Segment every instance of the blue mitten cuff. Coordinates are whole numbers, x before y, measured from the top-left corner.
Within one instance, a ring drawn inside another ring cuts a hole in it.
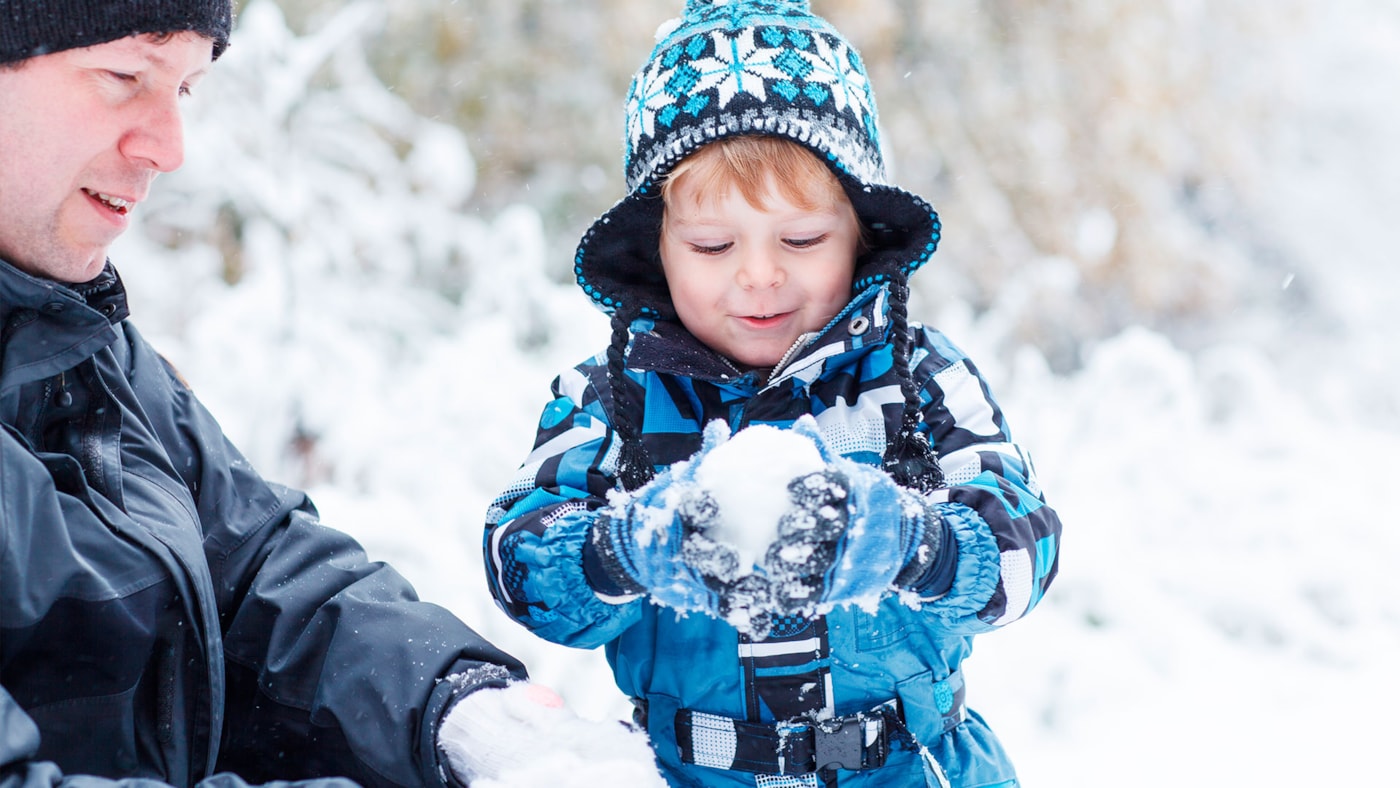
[[[585,577],[591,588],[601,597],[620,598],[644,593],[646,589],[626,570],[613,543],[613,531],[616,526],[610,515],[604,513],[599,515],[583,544],[582,563]]]
[[[911,540],[911,550],[904,566],[893,582],[896,586],[926,598],[937,598],[947,594],[951,588],[957,564],[957,548],[950,523],[938,515],[933,506],[925,505],[921,514],[922,525],[916,538]]]

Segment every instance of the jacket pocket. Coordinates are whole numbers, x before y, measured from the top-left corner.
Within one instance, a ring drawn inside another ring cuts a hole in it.
[[[885,600],[875,615],[858,608],[851,608],[855,633],[855,645],[860,652],[870,652],[879,651],[901,643],[907,639],[911,631],[918,625],[900,610],[891,609],[889,600]]]
[[[107,695],[68,699],[26,709],[27,713],[40,729],[41,738],[38,759],[53,761],[68,774],[88,774],[113,777],[142,775],[138,769],[142,764],[135,718],[136,685],[124,691]],[[104,742],[102,747],[93,747],[92,742]]]

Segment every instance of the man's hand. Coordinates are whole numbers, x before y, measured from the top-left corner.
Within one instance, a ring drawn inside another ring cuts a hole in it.
[[[559,695],[545,686],[519,681],[507,687],[475,690],[454,704],[445,715],[438,732],[438,746],[458,782],[478,788],[549,784],[553,786],[585,788],[604,783],[664,788],[645,735],[615,721],[597,722],[580,718],[567,708]]]

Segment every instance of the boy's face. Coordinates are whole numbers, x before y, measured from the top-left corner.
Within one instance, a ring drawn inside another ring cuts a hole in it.
[[[821,329],[849,302],[860,235],[856,216],[842,194],[840,204],[829,209],[807,210],[792,205],[773,184],[770,177],[763,209],[750,205],[736,189],[698,199],[694,178],[680,178],[668,196],[661,236],[660,255],[674,306],[683,325],[702,342],[745,368],[774,367],[802,334]]]
[[[176,169],[183,161],[183,132],[179,99],[195,85],[211,65],[212,41],[189,31],[163,38],[140,34],[94,46],[37,56],[14,68],[0,69],[0,257],[34,275],[70,283],[89,281],[102,271],[108,246],[129,226],[129,212],[145,197],[156,174]]]

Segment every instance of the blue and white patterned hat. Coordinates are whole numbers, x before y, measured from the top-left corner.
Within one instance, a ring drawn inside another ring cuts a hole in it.
[[[920,198],[887,184],[873,91],[858,52],[825,20],[811,13],[808,0],[687,0],[682,17],[662,26],[655,49],[634,78],[627,98],[624,165],[628,195],[592,225],[577,249],[575,271],[579,284],[602,310],[670,317],[674,315],[659,259],[659,232],[662,214],[659,184],[680,160],[709,142],[732,136],[757,134],[783,137],[807,146],[833,169],[874,240],[871,251],[859,260],[853,289],[906,276],[926,261],[938,244],[940,225],[934,209]]]

